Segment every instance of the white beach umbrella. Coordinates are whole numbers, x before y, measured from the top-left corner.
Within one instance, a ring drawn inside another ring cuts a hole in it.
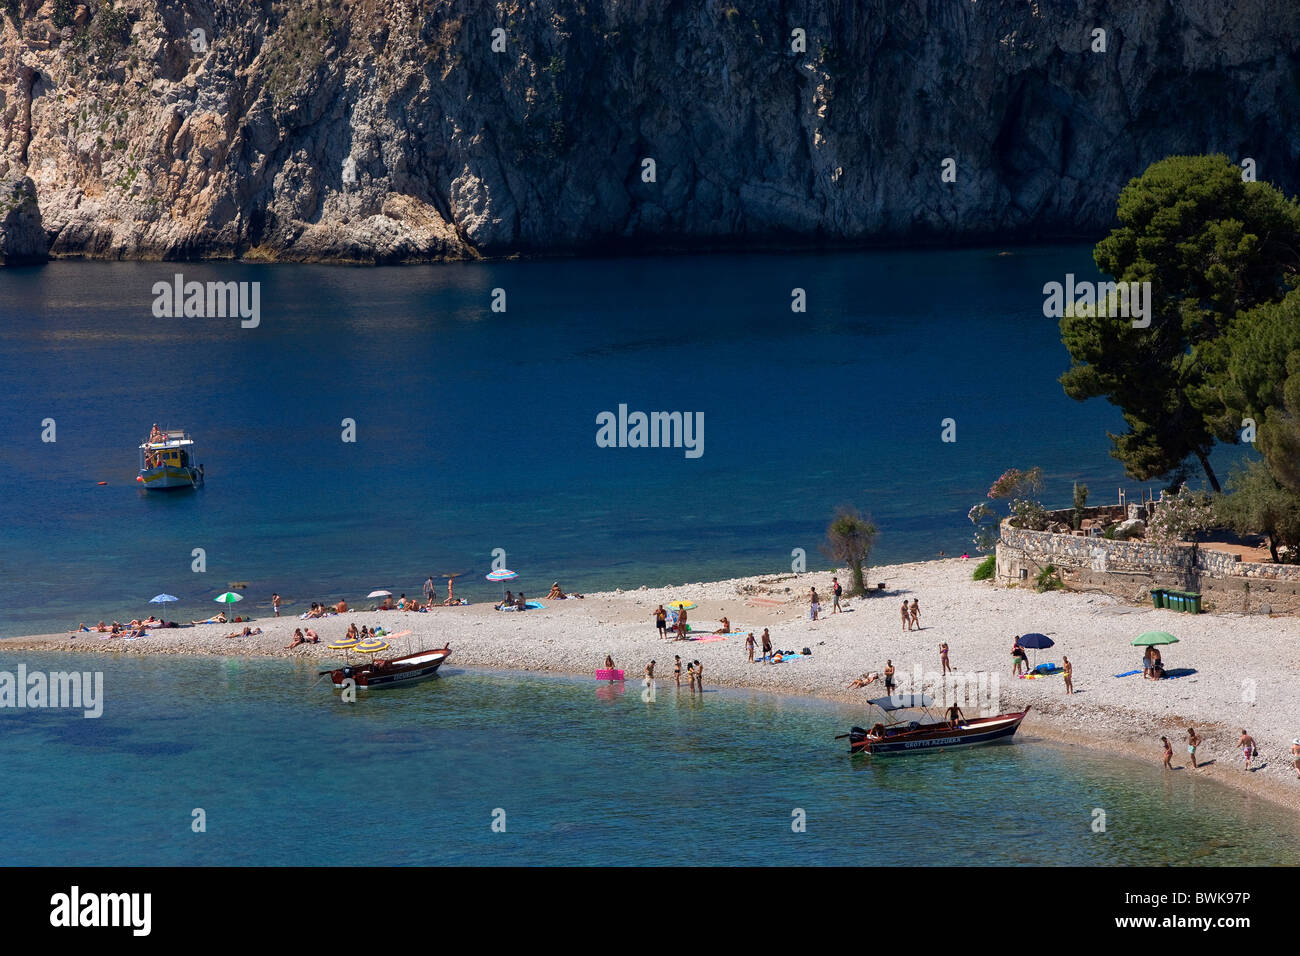
[[[367,598],[386,597],[391,596],[391,591],[379,589],[371,592],[366,596]]]

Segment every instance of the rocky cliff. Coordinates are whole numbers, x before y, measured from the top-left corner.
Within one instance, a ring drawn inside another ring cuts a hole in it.
[[[378,262],[628,248],[1064,237],[1097,234],[1112,222],[1116,190],[1153,160],[1174,153],[1218,151],[1256,161],[1257,174],[1294,193],[1300,141],[1300,5],[1274,0],[659,0],[342,0],[0,0],[0,254],[9,261],[66,255],[124,258],[231,257]]]

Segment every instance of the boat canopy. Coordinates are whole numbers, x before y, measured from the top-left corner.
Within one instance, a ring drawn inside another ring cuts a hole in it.
[[[888,713],[897,710],[933,707],[935,702],[932,698],[922,692],[913,694],[903,694],[872,699],[869,703]]]

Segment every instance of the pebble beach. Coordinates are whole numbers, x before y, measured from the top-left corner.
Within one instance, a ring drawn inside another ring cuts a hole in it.
[[[1300,784],[1288,749],[1299,734],[1300,621],[1293,617],[1208,613],[1196,616],[1129,604],[1114,596],[1094,591],[1037,592],[971,580],[975,560],[947,559],[870,568],[868,597],[845,600],[843,613],[831,614],[831,572],[790,573],[593,594],[545,603],[542,609],[510,613],[494,610],[500,594],[486,584],[466,590],[474,603],[418,613],[356,609],[312,622],[299,620],[305,602],[286,604],[279,618],[257,618],[258,636],[226,638],[244,624],[211,624],[156,630],[134,641],[81,632],[4,639],[0,646],[9,659],[22,650],[101,654],[167,654],[304,658],[322,667],[342,661],[341,652],[326,648],[353,623],[411,634],[394,640],[396,650],[452,645],[451,671],[458,666],[593,676],[609,653],[630,682],[641,680],[645,664],[655,659],[658,692],[674,692],[673,655],[703,663],[705,688],[750,688],[863,703],[862,724],[879,718],[865,701],[886,694],[880,682],[860,690],[847,690],[848,682],[893,660],[903,691],[917,674],[929,694],[940,671],[939,644],[947,642],[954,671],[997,675],[997,706],[1004,711],[1032,707],[1020,733],[1139,759],[1161,774],[1161,734],[1174,744],[1176,773],[1197,773],[1300,812]],[[770,630],[775,649],[813,652],[790,663],[748,663],[744,635],[686,641],[662,640],[654,626],[653,609],[674,599],[696,602],[689,614],[694,636],[708,636],[724,614],[739,632]],[[1075,693],[1067,696],[1060,675],[1029,680],[1013,677],[1010,652],[1014,635],[1044,632],[1056,645],[1035,654],[1038,663],[1071,658]],[[1138,635],[1151,630],[1171,632],[1180,642],[1160,649],[1172,677],[1158,681],[1119,675],[1140,668],[1143,648],[1130,645]],[[1237,740],[1242,727],[1252,733],[1261,751],[1254,771],[1246,772]],[[919,601],[921,629],[903,631],[898,606],[915,598]],[[1204,738],[1196,770],[1189,769],[1184,738],[1190,725]],[[316,629],[321,643],[286,649],[296,626]],[[821,619],[811,622],[807,594],[814,585],[822,597]]]

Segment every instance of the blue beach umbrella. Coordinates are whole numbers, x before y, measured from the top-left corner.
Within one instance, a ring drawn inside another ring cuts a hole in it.
[[[1034,650],[1041,649],[1046,649],[1054,646],[1054,641],[1045,635],[1040,633],[1030,633],[1020,636],[1019,643],[1022,648],[1026,648]],[[1036,652],[1034,657],[1036,665]]]
[[[163,593],[157,595],[151,599],[149,603],[159,604],[178,601],[180,598],[167,594]]]

